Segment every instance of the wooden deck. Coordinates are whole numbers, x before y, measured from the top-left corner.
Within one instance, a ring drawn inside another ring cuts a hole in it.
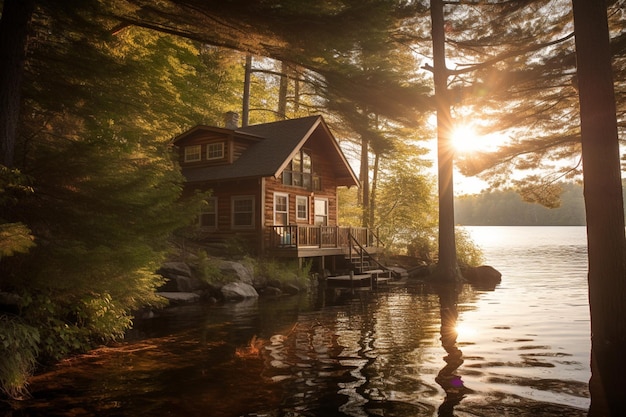
[[[331,255],[346,255],[350,253],[351,247],[356,243],[371,253],[377,253],[383,249],[383,245],[376,234],[367,228],[362,228],[330,226],[297,225],[269,227],[268,252],[275,256],[300,258]]]
[[[387,270],[377,269],[379,270],[374,270],[361,274],[353,274],[333,276],[326,277],[326,282],[329,287],[350,288],[363,288],[376,289],[381,284],[385,284],[392,279],[391,272]]]

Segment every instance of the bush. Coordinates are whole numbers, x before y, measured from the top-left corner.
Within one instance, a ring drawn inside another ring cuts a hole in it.
[[[27,380],[34,370],[38,353],[38,346],[40,339],[39,331],[34,327],[23,324],[19,318],[11,316],[2,315],[0,318],[0,390],[5,394],[11,398],[20,398],[27,394],[26,390]]]
[[[272,259],[255,260],[247,257],[248,262],[252,262],[256,276],[261,278],[268,282],[276,282],[283,286],[291,284],[296,286],[302,290],[310,290],[313,281],[310,274],[311,263],[306,262],[301,269],[296,261],[280,261]]]
[[[191,266],[198,279],[208,284],[218,286],[226,283],[231,280],[222,274],[220,269],[211,258],[210,258],[205,250],[198,250],[196,258]]]
[[[419,231],[407,247],[408,255],[418,258],[429,264],[433,264],[437,262],[438,254],[438,242],[437,229],[424,229]],[[460,227],[455,227],[455,233],[457,256],[457,261],[460,267],[471,267],[481,265],[484,261],[483,255],[480,248],[475,244],[466,230]]]
[[[479,248],[471,238],[469,234],[464,228],[456,227],[455,231],[457,255],[457,262],[461,268],[468,267],[473,267],[481,265],[484,261],[482,250]]]

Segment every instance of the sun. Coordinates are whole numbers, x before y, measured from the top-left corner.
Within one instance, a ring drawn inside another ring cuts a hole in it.
[[[484,138],[477,134],[474,127],[470,124],[458,125],[452,132],[451,141],[453,147],[457,153],[464,154],[475,152],[484,149],[485,145],[485,141]]]

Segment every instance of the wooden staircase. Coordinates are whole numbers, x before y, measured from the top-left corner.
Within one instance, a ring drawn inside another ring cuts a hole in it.
[[[368,252],[366,248],[357,241],[354,237],[350,236],[349,250],[345,257],[350,263],[355,274],[359,275],[368,274],[372,276],[372,282],[375,286],[379,283],[385,283],[392,279],[392,271],[391,271],[381,264]]]

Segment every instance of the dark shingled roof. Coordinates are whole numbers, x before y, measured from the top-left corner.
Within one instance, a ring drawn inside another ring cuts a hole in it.
[[[249,126],[236,129],[233,134],[262,139],[248,148],[233,164],[216,166],[186,168],[182,171],[188,182],[227,180],[258,177],[269,177],[279,175],[296,153],[311,135],[319,129],[327,132],[325,136],[332,140],[330,144],[335,146],[339,158],[344,162],[345,168],[341,174],[342,185],[355,185],[359,183],[344,157],[334,138],[326,126],[321,116],[311,116],[301,118]]]

